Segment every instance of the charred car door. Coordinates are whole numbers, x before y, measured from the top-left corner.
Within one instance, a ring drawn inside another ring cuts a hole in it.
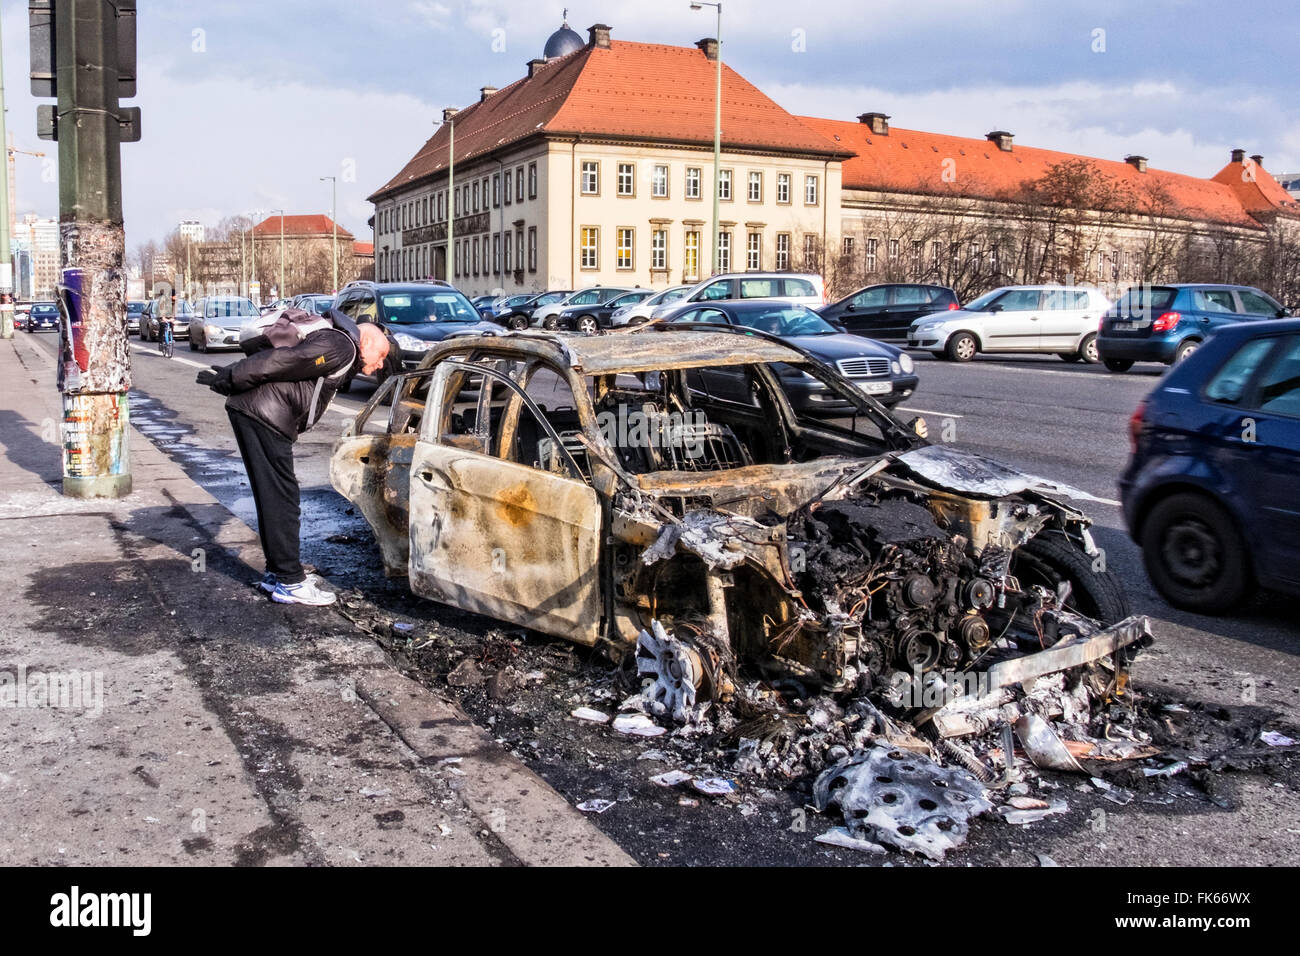
[[[437,364],[430,387],[429,410],[414,448],[410,468],[409,574],[411,590],[425,597],[589,645],[596,642],[603,626],[599,566],[602,513],[596,492],[586,481],[543,412],[507,373],[484,363],[447,359]]]

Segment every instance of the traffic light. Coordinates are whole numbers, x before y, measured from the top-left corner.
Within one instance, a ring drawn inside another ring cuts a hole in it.
[[[57,34],[60,15],[66,17],[71,15],[71,0],[29,0],[30,73],[32,95],[39,98],[58,98],[58,49]],[[112,9],[115,28],[114,42],[111,46],[117,77],[116,98],[130,98],[136,95],[137,54],[136,29],[136,0],[98,0]],[[138,107],[118,108],[119,142],[135,142],[140,140],[140,111]],[[57,107],[50,105],[39,105],[37,113],[37,131],[40,139],[57,140]]]

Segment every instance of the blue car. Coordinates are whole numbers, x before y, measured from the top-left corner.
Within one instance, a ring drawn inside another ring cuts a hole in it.
[[[1206,614],[1222,614],[1241,602],[1256,587],[1300,594],[1300,319],[1227,325],[1189,358],[1175,367],[1136,410],[1131,421],[1132,456],[1119,484],[1129,534],[1141,547],[1147,572],[1158,591],[1175,607]]]
[[[1107,369],[1113,372],[1126,372],[1137,362],[1157,362],[1172,365],[1189,356],[1213,333],[1226,326],[1245,321],[1263,321],[1288,316],[1288,310],[1261,290],[1243,286],[1207,284],[1170,284],[1132,287],[1102,316],[1096,340],[1099,354]]]

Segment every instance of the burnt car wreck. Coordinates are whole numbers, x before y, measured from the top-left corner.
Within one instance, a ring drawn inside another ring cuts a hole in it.
[[[735,768],[779,780],[816,774],[815,803],[844,814],[844,846],[886,844],[936,859],[959,842],[969,815],[991,811],[983,792],[1017,780],[1013,733],[1032,764],[1048,767],[1101,748],[1139,753],[1145,742],[1114,711],[1132,706],[1127,667],[1151,636],[1146,618],[1131,617],[1121,588],[1092,541],[1087,516],[1061,500],[1089,496],[949,446],[934,445],[835,372],[793,346],[758,334],[681,329],[568,338],[526,333],[442,342],[418,369],[388,380],[339,440],[330,465],[333,486],[358,507],[374,531],[387,575],[405,577],[420,596],[635,660],[643,691],[623,703],[670,728],[724,734],[735,744]],[[857,411],[832,421],[798,414],[781,387],[793,375],[816,377]],[[790,719],[819,729],[812,735],[789,733]]]

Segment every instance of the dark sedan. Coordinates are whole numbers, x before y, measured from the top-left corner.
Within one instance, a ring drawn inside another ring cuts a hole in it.
[[[1135,412],[1131,421],[1132,455],[1119,484],[1129,534],[1140,544],[1149,577],[1159,592],[1175,607],[1206,614],[1222,614],[1240,603],[1255,586],[1300,595],[1300,320],[1241,322],[1224,326],[1172,369]]]
[[[688,302],[666,317],[662,327],[678,324],[713,324],[752,328],[778,337],[838,370],[843,377],[888,408],[913,395],[918,383],[911,357],[897,347],[840,332],[808,307],[775,300],[726,300],[713,302]],[[852,406],[827,388],[819,379],[792,366],[782,367],[782,382],[794,408],[810,414],[835,415],[852,411]],[[701,372],[708,393],[749,404],[752,400],[744,376],[731,368]]]
[[[44,330],[57,330],[59,322],[59,309],[57,303],[51,302],[35,302],[30,307],[24,329],[29,332]]]
[[[893,283],[868,286],[817,310],[822,317],[835,324],[842,325],[847,332],[887,342],[906,343],[910,328],[915,319],[937,312],[960,309],[960,303],[954,291],[946,287],[922,284]]]
[[[358,322],[373,321],[383,327],[400,349],[403,368],[414,368],[433,345],[453,336],[495,334],[500,332],[499,325],[484,320],[468,298],[454,288],[421,283],[372,283],[341,294],[337,307]]]
[[[572,294],[572,290],[550,290],[542,293],[531,295],[524,301],[496,314],[496,321],[510,329],[523,330],[530,326],[533,313],[540,308],[558,303]]]
[[[621,308],[638,304],[656,293],[654,289],[636,289],[603,302],[565,307],[555,319],[556,328],[560,330],[576,331],[586,334],[593,334],[599,329],[611,328],[613,312]]]

